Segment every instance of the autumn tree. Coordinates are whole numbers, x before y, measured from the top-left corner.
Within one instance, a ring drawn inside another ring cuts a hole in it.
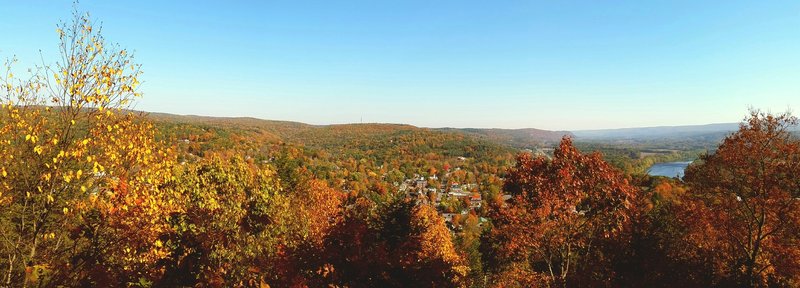
[[[575,148],[569,138],[563,138],[551,161],[543,156],[535,157],[526,153],[518,157],[516,166],[510,169],[505,188],[513,197],[509,203],[493,202],[490,214],[494,226],[485,238],[485,254],[496,275],[494,283],[501,286],[594,286],[607,285],[605,271],[592,271],[593,267],[602,267],[604,262],[603,254],[599,253],[604,242],[615,239],[629,222],[631,208],[636,191],[620,173],[603,160],[598,153],[583,154]]]
[[[709,251],[716,258],[715,265],[723,284],[754,287],[769,286],[800,286],[800,209],[800,142],[790,133],[790,128],[798,124],[797,118],[788,114],[774,115],[752,110],[749,118],[742,124],[737,132],[725,138],[717,150],[702,156],[698,164],[692,165],[687,169],[685,179],[690,187],[689,192],[692,208],[688,210],[693,230],[687,238],[700,250]]]
[[[99,132],[93,136],[95,147],[103,147],[100,154],[89,154],[84,157],[97,159],[97,166],[90,172],[93,179],[85,182],[78,190],[89,192],[68,202],[72,207],[64,207],[63,212],[68,217],[61,229],[68,229],[70,245],[64,247],[61,253],[71,256],[54,267],[54,281],[66,285],[110,285],[114,283],[137,283],[159,277],[163,271],[156,264],[164,259],[168,252],[159,239],[170,230],[168,215],[181,210],[176,201],[178,196],[164,186],[173,181],[174,157],[168,149],[161,149],[162,145],[154,140],[152,124],[130,115],[120,117],[127,120],[114,124],[119,130]]]
[[[265,265],[275,259],[279,253],[296,244],[292,235],[298,228],[292,224],[288,197],[282,194],[275,172],[266,167],[260,167],[247,163],[239,157],[234,157],[229,160],[214,158],[191,165],[178,174],[175,181],[167,188],[175,190],[180,209],[170,215],[171,231],[157,240],[157,245],[166,247],[169,253],[162,262],[166,271],[163,277],[156,280],[156,284],[162,286],[191,286],[198,285],[216,287],[260,283],[265,280]]]
[[[683,217],[687,209],[693,209],[683,201],[686,191],[686,186],[680,179],[643,175],[632,179],[631,183],[637,187],[641,187],[640,196],[636,200],[629,226],[618,239],[607,244],[606,253],[613,271],[612,277],[614,285],[629,287],[708,287],[713,284],[712,269],[704,254],[684,239],[688,232],[688,225],[693,219]]]
[[[294,232],[295,242],[291,245],[285,245],[280,253],[261,266],[270,268],[267,271],[273,275],[266,280],[268,284],[281,287],[319,286],[320,282],[313,282],[324,274],[327,266],[326,258],[325,241],[336,226],[342,221],[341,212],[343,208],[342,204],[345,194],[328,186],[324,181],[315,179],[300,183],[291,190],[283,191],[290,199],[290,223],[282,223],[282,225],[291,225],[295,228]]]
[[[455,250],[450,232],[445,226],[443,220],[432,207],[425,205],[417,206],[411,201],[387,194],[387,202],[375,202],[359,196],[343,213],[341,221],[332,230],[325,242],[326,252],[324,256],[326,261],[320,283],[352,287],[456,287],[461,286],[469,270]]]
[[[479,249],[480,247],[480,238],[483,231],[481,220],[477,215],[470,213],[458,221],[459,230],[455,233],[454,242],[455,247],[469,267],[469,273],[466,280],[466,286],[473,287],[484,287],[484,277],[481,254]]]
[[[60,60],[53,66],[35,67],[25,78],[13,75],[12,60],[0,80],[3,84],[0,94],[3,103],[0,110],[0,180],[0,226],[3,281],[6,285],[49,285],[54,282],[77,286],[77,279],[88,279],[94,266],[115,267],[129,271],[146,263],[152,264],[163,251],[154,244],[157,230],[164,228],[163,216],[171,209],[149,196],[158,194],[159,184],[169,179],[170,156],[152,139],[151,126],[125,110],[133,99],[141,95],[137,89],[140,72],[130,53],[106,42],[98,27],[94,27],[87,17],[76,12],[73,22],[58,26]],[[95,241],[109,229],[142,229],[131,239],[139,242]],[[107,256],[101,260],[95,255],[102,252]],[[132,274],[148,272],[144,269]]]

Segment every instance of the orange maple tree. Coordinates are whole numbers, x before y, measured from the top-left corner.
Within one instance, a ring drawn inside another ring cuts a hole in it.
[[[636,191],[620,173],[603,160],[598,153],[583,154],[575,148],[569,138],[564,138],[551,160],[543,156],[534,157],[529,154],[522,154],[518,157],[516,166],[510,169],[505,188],[513,197],[509,203],[494,202],[491,213],[493,228],[488,236],[491,250],[487,255],[493,255],[491,263],[498,271],[497,283],[501,286],[551,286],[588,285],[586,272],[603,260],[597,251],[604,240],[616,237],[629,221],[632,199],[636,197]]]
[[[699,249],[706,250],[715,257],[715,266],[723,283],[740,286],[792,286],[800,284],[800,180],[800,143],[791,133],[789,129],[798,123],[797,118],[788,114],[774,115],[752,110],[750,116],[737,132],[727,137],[715,152],[702,156],[700,164],[691,166],[687,169],[685,179],[690,186],[689,193],[691,209],[687,209],[693,229],[688,238]]]
[[[455,250],[450,232],[446,227],[443,220],[430,205],[416,205],[411,201],[391,195],[385,195],[391,199],[377,203],[362,197],[358,198],[342,212],[343,219],[335,225],[326,240],[324,257],[326,264],[321,268],[323,277],[313,286],[356,287],[458,287],[462,286],[469,269]]]

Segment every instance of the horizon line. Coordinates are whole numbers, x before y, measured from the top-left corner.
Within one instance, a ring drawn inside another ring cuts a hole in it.
[[[156,111],[148,111],[142,110],[130,109],[128,110],[151,114],[153,113],[187,117],[199,117],[229,119],[246,118],[264,121],[289,122],[313,126],[355,125],[368,125],[372,124],[395,125],[405,125],[419,128],[438,129],[487,129],[510,130],[518,130],[533,129],[554,132],[586,132],[610,130],[640,129],[647,128],[663,128],[692,127],[718,125],[740,124],[743,121],[729,122],[718,122],[698,124],[657,125],[653,126],[635,126],[608,128],[576,129],[572,130],[568,129],[547,129],[532,127],[507,128],[495,127],[475,127],[439,126],[438,127],[421,125],[416,125],[411,123],[391,122],[340,122],[318,123],[303,122],[298,120],[276,119],[270,119],[247,115],[241,116],[220,116],[212,115],[184,114]]]

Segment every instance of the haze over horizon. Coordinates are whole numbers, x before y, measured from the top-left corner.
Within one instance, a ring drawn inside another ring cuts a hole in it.
[[[371,122],[408,124],[423,127],[494,128],[534,128],[552,130],[576,130],[689,125],[738,122],[746,116],[748,107],[777,112],[800,108],[800,3],[791,1],[694,3],[690,1],[655,3],[630,2],[612,6],[593,3],[512,2],[505,5],[468,1],[376,3],[370,1],[328,2],[210,3],[145,1],[137,3],[82,1],[78,8],[101,22],[107,39],[136,52],[136,62],[143,64],[143,95],[135,109],[176,114],[256,118],[322,124]],[[40,63],[39,49],[48,64],[57,58],[56,22],[71,19],[72,1],[31,3],[0,0],[5,21],[0,22],[0,35],[13,41],[0,41],[0,59],[17,55],[19,70]]]
[[[229,118],[233,119],[240,118],[249,118],[267,121],[281,121],[323,126],[328,125],[345,125],[368,124],[404,125],[409,125],[421,128],[440,129],[506,129],[510,130],[527,129],[537,129],[551,131],[578,132],[622,130],[646,128],[663,128],[678,127],[683,128],[697,126],[715,126],[741,123],[743,121],[736,121],[713,123],[692,124],[674,125],[638,126],[585,129],[576,129],[572,130],[564,129],[547,129],[536,127],[510,127],[506,128],[496,127],[474,127],[442,126],[427,126],[415,125],[410,123],[390,122],[361,121],[353,122],[319,123],[311,123],[288,119],[271,119],[245,115],[233,116],[219,116],[191,114],[182,114],[159,111],[148,111],[136,110],[141,112],[148,113],[167,114],[182,117],[200,117],[223,118]]]

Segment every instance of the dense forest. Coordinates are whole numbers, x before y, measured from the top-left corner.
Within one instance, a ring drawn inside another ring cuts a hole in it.
[[[37,67],[24,76],[16,75],[15,60],[7,61],[0,84],[0,286],[25,287],[557,287],[800,287],[800,140],[789,131],[798,124],[795,116],[752,111],[736,132],[698,141],[616,143],[612,141],[577,141],[569,133],[527,129],[509,131],[486,129],[433,129],[391,124],[312,125],[247,118],[219,118],[140,113],[128,109],[142,94],[139,88],[140,67],[128,51],[107,42],[87,16],[76,13],[74,21],[58,25],[60,61],[52,66]],[[684,179],[648,176],[645,169],[656,162],[698,159],[688,167]]]

